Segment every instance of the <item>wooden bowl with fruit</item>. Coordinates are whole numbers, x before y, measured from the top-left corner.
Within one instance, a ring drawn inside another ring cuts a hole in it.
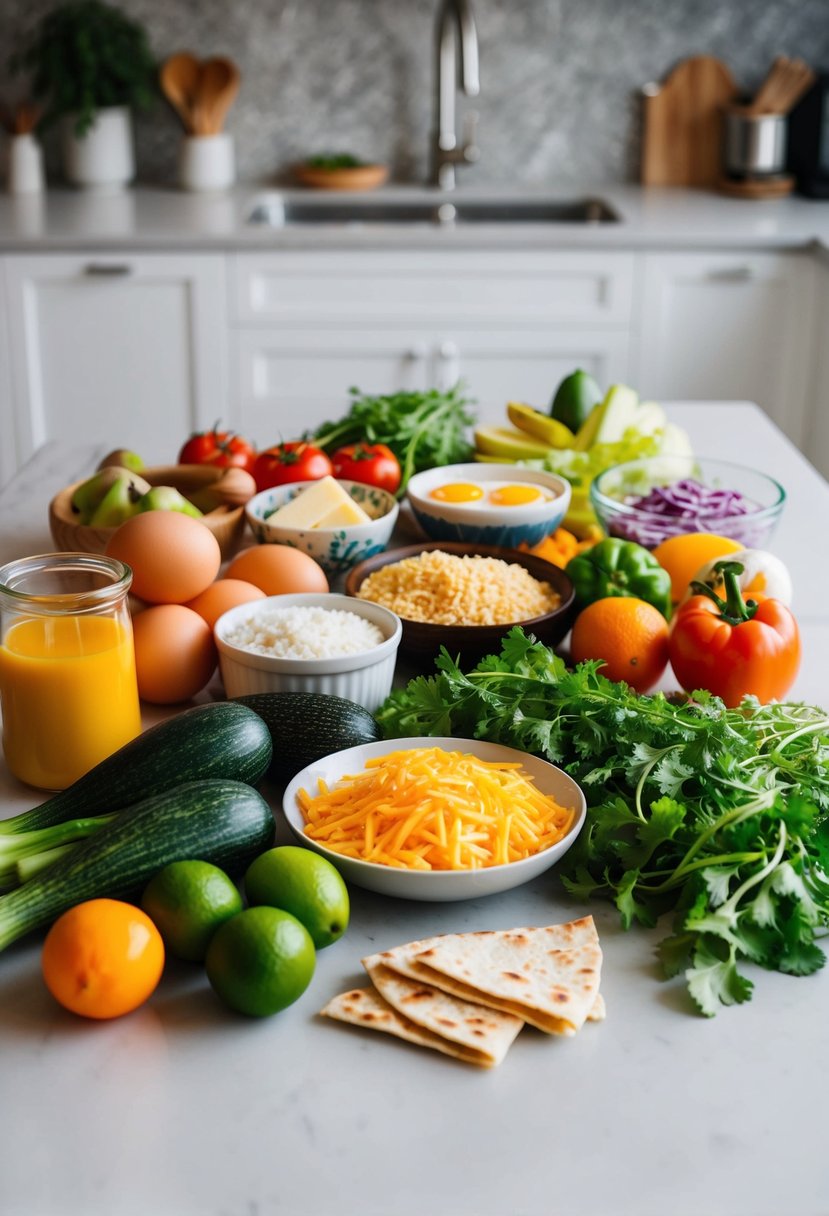
[[[123,521],[142,510],[178,510],[198,516],[218,541],[224,559],[230,556],[239,545],[245,528],[244,505],[256,490],[254,479],[243,469],[181,464],[142,468],[139,472],[116,465],[106,465],[88,478],[65,487],[52,500],[49,506],[50,530],[57,549],[63,551],[102,553],[115,530]]]

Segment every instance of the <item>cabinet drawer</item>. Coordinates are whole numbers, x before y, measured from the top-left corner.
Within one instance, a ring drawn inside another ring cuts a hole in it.
[[[628,371],[628,335],[626,331],[569,329],[508,331],[460,329],[456,327],[400,330],[315,329],[306,333],[298,330],[239,330],[233,337],[236,389],[244,432],[259,445],[294,438],[326,420],[341,417],[348,407],[348,387],[355,384],[365,393],[380,394],[437,387],[445,389],[462,380],[478,421],[505,424],[505,403],[512,398],[546,405],[557,383],[577,365],[589,370],[602,384],[626,380]]]
[[[375,394],[392,393],[401,390],[425,390],[429,386],[429,343],[405,332],[385,331],[381,334],[362,331],[310,332],[246,330],[235,334],[232,341],[235,382],[243,432],[259,446],[295,438],[325,421],[342,417],[350,406],[348,387],[355,385],[365,392]]]
[[[627,325],[630,321],[634,255],[617,253],[467,250],[459,252],[377,250],[251,254],[234,256],[231,267],[231,310],[236,325],[332,323],[360,322],[392,327],[404,322],[477,326],[492,319],[504,327],[555,324]]]

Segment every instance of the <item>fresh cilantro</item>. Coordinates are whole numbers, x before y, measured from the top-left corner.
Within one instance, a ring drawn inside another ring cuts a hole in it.
[[[516,626],[505,635],[501,650],[467,672],[444,650],[433,677],[420,677],[392,694],[376,714],[386,736],[447,735],[482,738],[520,748],[559,764],[583,786],[589,805],[587,823],[563,861],[562,880],[569,893],[582,900],[598,894],[615,901],[624,926],[654,924],[664,912],[673,910],[674,932],[660,944],[659,955],[666,978],[684,971],[691,996],[702,1013],[710,1016],[722,1005],[750,1000],[753,985],[740,970],[746,962],[795,975],[809,975],[825,963],[817,940],[829,926],[829,715],[817,708],[795,703],[762,704],[750,697],[734,710],[706,691],[680,701],[660,693],[644,697],[603,677],[594,661],[569,669],[552,651]]]
[[[402,475],[397,497],[403,497],[409,479],[414,473],[427,468],[471,460],[472,450],[467,431],[474,419],[469,409],[471,403],[460,383],[444,391],[434,389],[426,392],[404,391],[386,396],[367,396],[355,387],[350,390],[352,399],[348,415],[336,422],[326,422],[314,431],[311,438],[328,452],[354,442],[386,444],[400,461]]]

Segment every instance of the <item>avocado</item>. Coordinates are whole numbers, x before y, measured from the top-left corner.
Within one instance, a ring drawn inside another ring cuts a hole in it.
[[[550,415],[553,419],[560,422],[575,434],[583,424],[595,406],[603,400],[602,392],[592,375],[578,368],[560,383],[551,402]]]

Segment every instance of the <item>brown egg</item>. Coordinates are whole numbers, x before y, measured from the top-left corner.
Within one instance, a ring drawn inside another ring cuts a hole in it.
[[[265,598],[264,592],[251,583],[232,578],[223,578],[215,581],[203,592],[188,602],[186,606],[200,615],[212,629],[219,617],[225,612],[238,605],[258,599]]]
[[[226,572],[228,578],[244,580],[261,589],[267,596],[310,592],[315,593],[325,593],[329,591],[328,581],[322,568],[308,555],[287,545],[275,544],[262,544],[241,552],[230,564]]]
[[[164,604],[147,607],[133,621],[134,639],[139,696],[145,701],[156,704],[171,704],[189,700],[207,684],[215,668],[217,656],[211,628],[196,612],[180,604]]]
[[[214,581],[221,563],[220,548],[212,532],[197,519],[175,511],[154,510],[134,516],[118,527],[107,544],[105,553],[128,564],[133,572],[132,592],[140,598],[153,604],[183,604],[201,593]]]

